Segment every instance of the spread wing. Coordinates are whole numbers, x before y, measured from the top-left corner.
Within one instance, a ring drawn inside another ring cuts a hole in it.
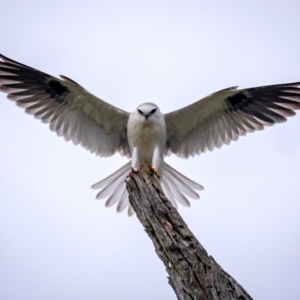
[[[81,86],[72,80],[64,76],[59,79],[47,74],[12,60],[0,54],[0,89],[0,90],[8,94],[8,98],[24,109],[28,113],[33,115],[38,119],[45,123],[49,124],[50,129],[56,132],[58,136],[63,136],[66,141],[72,140],[75,145],[79,144],[91,152],[104,157],[112,155],[117,152],[123,155],[130,157],[130,152],[127,139],[127,123],[129,114],[111,105],[96,97],[87,91]]]
[[[267,126],[286,121],[286,118],[295,115],[294,110],[300,109],[300,82],[296,83],[284,84],[237,90],[237,87],[228,88],[212,94],[195,103],[181,109],[165,115],[165,120],[167,128],[167,141],[165,151],[166,155],[173,153],[180,157],[187,158],[204,152],[208,150],[211,151],[215,148],[219,148],[224,144],[228,144],[233,140],[237,140],[239,136],[245,135],[247,132],[251,132],[262,129]]]

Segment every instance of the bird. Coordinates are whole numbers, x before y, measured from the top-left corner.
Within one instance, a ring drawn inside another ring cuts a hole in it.
[[[131,171],[138,172],[141,165],[147,165],[158,178],[163,190],[173,205],[177,208],[177,202],[185,206],[191,206],[188,198],[199,199],[199,191],[203,190],[203,186],[183,175],[165,162],[165,158],[173,154],[181,158],[186,159],[229,144],[248,133],[261,130],[268,126],[284,122],[290,117],[295,115],[295,110],[300,109],[300,82],[280,84],[241,89],[236,86],[217,91],[183,108],[166,114],[162,113],[157,105],[153,103],[143,103],[130,113],[122,110],[93,95],[72,79],[62,75],[58,78],[13,60],[0,54],[0,91],[7,93],[7,97],[20,107],[43,123],[48,124],[50,129],[67,141],[72,141],[75,146],[79,144],[90,152],[101,157],[108,157],[117,153],[128,158],[128,162],[109,176],[94,184],[91,188],[99,190],[96,199],[106,199],[105,207],[110,207],[117,204],[116,211],[121,212],[127,209],[128,216],[133,216],[134,211],[129,202],[125,179]]]

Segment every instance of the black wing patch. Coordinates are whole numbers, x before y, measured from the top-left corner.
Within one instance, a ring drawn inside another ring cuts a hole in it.
[[[52,80],[48,82],[49,87],[45,91],[49,94],[51,98],[53,98],[58,102],[66,105],[67,103],[66,99],[65,101],[64,99],[66,95],[70,93],[70,91],[64,86],[59,82],[54,80]]]
[[[238,93],[232,96],[228,97],[226,101],[230,103],[231,106],[230,106],[229,110],[232,111],[234,110],[235,112],[237,109],[241,109],[244,107],[248,105],[251,100],[252,99],[248,99],[248,97],[242,92],[243,93]]]
[[[253,116],[264,123],[264,125],[272,125],[270,124],[285,122],[287,117],[295,115],[294,110],[300,109],[300,105],[299,101],[300,95],[300,90],[298,87],[300,83],[292,83],[290,84],[276,85],[254,88],[247,89],[225,99],[228,106],[224,113],[232,113],[242,111],[248,115]]]
[[[70,92],[66,86],[62,85],[59,81],[55,80],[52,76],[30,67],[16,62],[0,54],[1,59],[5,62],[0,62],[0,77],[1,83],[0,90],[8,94],[9,99],[13,100],[17,100],[21,97],[23,98],[33,96],[41,96],[46,94],[57,102],[66,105],[67,103],[66,97]]]

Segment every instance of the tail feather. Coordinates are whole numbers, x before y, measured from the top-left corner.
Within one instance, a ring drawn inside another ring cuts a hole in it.
[[[135,212],[130,204],[129,203],[128,210],[127,212],[129,217],[133,216],[135,213]]]
[[[169,165],[165,163],[164,164],[164,168],[163,173],[164,175],[169,174],[175,183],[180,186],[180,190],[187,196],[193,199],[199,199],[200,197],[197,192],[194,191],[194,189],[202,190],[205,188],[199,184],[186,177],[174,169]]]
[[[170,184],[171,192],[173,196],[176,200],[178,202],[184,206],[189,207],[190,205],[190,203],[183,193],[181,192],[176,184],[175,182],[174,184],[173,178],[171,178],[170,174],[165,172],[163,177],[162,179],[163,183],[166,178]]]
[[[195,199],[199,199],[200,197],[198,193],[194,191],[191,187],[187,185],[178,178],[174,176],[173,179],[173,180],[178,187],[181,191],[184,194],[190,198]]]
[[[165,187],[165,183],[163,182],[161,183],[162,189],[163,191],[166,196],[168,196],[168,193]],[[175,208],[178,208],[177,202],[172,200],[168,197],[168,198],[172,204]]]
[[[175,208],[177,208],[178,207],[175,199],[173,196],[168,180],[164,179],[165,180],[162,180],[163,185],[161,185],[165,188],[164,191],[166,195]]]
[[[120,177],[122,175],[130,170],[131,166],[131,159],[129,162],[124,165],[119,169],[107,177],[96,183],[90,188],[95,189],[99,189],[104,187],[109,183],[116,178]]]
[[[102,188],[102,190],[97,194],[96,199],[101,199],[105,198],[114,192],[114,191],[120,183],[124,182],[125,179],[129,172],[131,163],[127,164],[125,165],[114,173],[103,180],[93,185],[92,188]]]
[[[126,164],[109,176],[93,185],[92,189],[102,189],[95,198],[99,199],[108,198],[105,204],[106,207],[111,207],[117,203],[117,212],[123,212],[128,206],[127,214],[130,216],[134,215],[134,211],[129,202],[128,193],[126,187],[125,180],[131,169],[131,160]],[[198,199],[200,198],[198,194],[195,190],[204,190],[203,186],[186,177],[164,162],[164,165],[160,182],[163,190],[174,207],[177,207],[177,202],[185,206],[190,206],[190,203],[187,197],[194,199]]]
[[[179,179],[188,186],[193,189],[200,190],[204,190],[204,187],[201,185],[183,175],[173,168],[168,164],[164,162],[164,172],[167,172],[173,175],[173,177],[174,177]]]
[[[124,187],[124,181],[121,179],[118,185],[113,192],[108,198],[105,204],[106,207],[110,207],[117,203],[122,195],[123,191],[122,187]]]
[[[113,180],[97,194],[96,199],[102,199],[107,197],[113,193],[118,186],[122,183],[123,177],[121,176],[116,179],[111,179]]]
[[[127,208],[128,204],[129,204],[128,193],[126,189],[126,187],[124,184],[123,189],[123,193],[120,198],[120,200],[117,206],[117,209],[116,209],[118,213],[122,212],[123,211]]]

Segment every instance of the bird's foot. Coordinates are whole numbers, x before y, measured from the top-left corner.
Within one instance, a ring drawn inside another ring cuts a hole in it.
[[[153,173],[154,174],[159,178],[157,179],[160,179],[160,175],[155,167],[149,167],[150,169]]]
[[[136,169],[135,168],[131,168],[131,171],[136,174],[138,174],[140,172],[140,168]]]

